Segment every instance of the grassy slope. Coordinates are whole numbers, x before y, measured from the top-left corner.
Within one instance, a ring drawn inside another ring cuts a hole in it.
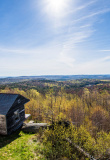
[[[35,134],[26,134],[22,132],[19,133],[17,132],[13,133],[12,135],[8,136],[0,136],[0,160],[45,160],[41,154],[40,154],[42,149],[43,151],[43,146],[39,143],[37,142],[37,138]]]

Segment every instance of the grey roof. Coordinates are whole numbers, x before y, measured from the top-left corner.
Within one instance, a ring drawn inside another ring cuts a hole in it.
[[[0,114],[5,115],[6,115],[9,110],[12,106],[15,101],[20,95],[18,94],[10,94],[4,93],[0,93]],[[24,98],[25,98],[25,97],[24,96]]]

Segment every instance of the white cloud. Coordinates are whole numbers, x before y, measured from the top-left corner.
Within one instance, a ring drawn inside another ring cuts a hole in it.
[[[83,9],[85,9],[90,6],[96,2],[98,1],[96,0],[92,1],[91,1],[87,3],[86,3],[83,5],[75,6],[75,8],[74,8],[67,13],[69,14],[74,13],[79,11]]]
[[[107,8],[107,9],[96,11],[98,12],[93,12],[78,19],[73,20],[72,23],[73,24],[83,21],[84,23],[84,20],[89,19],[96,16],[109,12],[110,12],[110,8]]]
[[[75,59],[71,57],[69,57],[66,53],[62,52],[61,52],[59,56],[59,57],[58,61],[65,64],[71,68],[75,67],[74,66]]]
[[[101,52],[110,52],[110,50],[98,50]]]
[[[76,73],[81,74],[109,74],[110,72],[109,73],[110,63],[110,56],[106,56],[108,57],[104,57],[97,59],[93,60],[78,64],[76,64],[75,69],[75,73],[78,74]]]

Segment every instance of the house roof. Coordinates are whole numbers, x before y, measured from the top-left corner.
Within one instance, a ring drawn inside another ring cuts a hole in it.
[[[23,102],[25,103],[29,101],[30,100],[18,94],[12,94],[4,93],[0,93],[0,114],[5,115],[6,115],[16,100],[16,99],[20,97],[24,98],[25,101]]]

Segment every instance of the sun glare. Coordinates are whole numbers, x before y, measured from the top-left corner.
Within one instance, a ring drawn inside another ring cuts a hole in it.
[[[70,0],[46,0],[46,9],[48,13],[53,15],[54,16],[58,17],[62,17],[66,8],[67,8],[68,4],[67,2]]]
[[[64,0],[48,0],[49,5],[54,9],[57,10],[62,9],[62,7],[63,7],[65,3],[64,4]]]

